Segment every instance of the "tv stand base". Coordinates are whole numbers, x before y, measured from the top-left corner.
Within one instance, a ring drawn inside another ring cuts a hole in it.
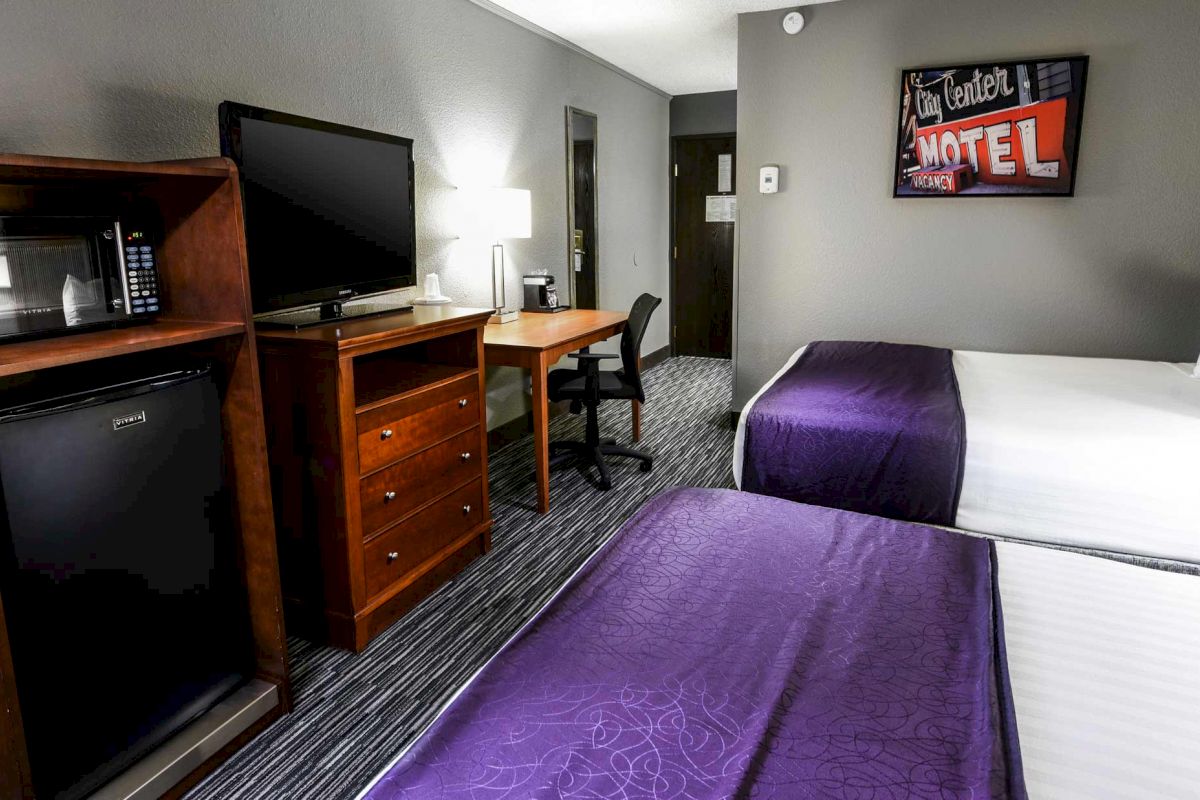
[[[379,304],[362,304],[346,306],[340,303],[329,303],[321,306],[276,314],[256,319],[256,327],[269,328],[283,328],[298,330],[312,326],[390,314],[412,312],[413,305],[399,306]]]

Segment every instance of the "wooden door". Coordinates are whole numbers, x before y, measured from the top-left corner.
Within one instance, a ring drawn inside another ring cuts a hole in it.
[[[575,258],[575,308],[598,309],[597,277],[596,272],[595,188],[594,171],[595,142],[591,140],[573,142],[574,221],[575,229],[572,233],[572,245]]]
[[[707,221],[710,217],[706,212],[709,198],[720,195],[734,195],[736,138],[733,134],[701,137],[676,137],[673,142],[674,156],[673,201],[672,338],[674,354],[726,358],[732,357],[732,295],[734,223],[726,221]],[[722,180],[722,160],[727,164],[727,181]]]

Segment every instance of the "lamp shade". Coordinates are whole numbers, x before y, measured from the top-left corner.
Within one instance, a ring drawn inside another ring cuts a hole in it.
[[[531,192],[525,189],[500,188],[464,189],[465,221],[473,229],[490,239],[504,239],[531,238]]]

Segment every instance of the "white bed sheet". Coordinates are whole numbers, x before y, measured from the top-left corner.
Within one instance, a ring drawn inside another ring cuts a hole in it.
[[[1034,541],[1200,563],[1200,379],[1191,377],[1190,366],[1158,362],[954,351],[954,364],[966,419],[967,445],[963,482],[956,525],[967,530]],[[800,357],[803,347],[746,405],[738,422],[733,463],[735,481],[740,488],[746,420],[755,401]]]
[[[996,548],[1008,665],[1028,795],[1033,800],[1093,800],[1163,798],[1194,798],[1200,782],[1200,589],[1200,576],[1165,572],[1086,555],[1021,544],[998,542]]]
[[[954,364],[966,419],[967,444],[964,477],[956,524],[965,529],[1026,539],[1200,563],[1200,383],[1183,366],[1159,362],[1107,359],[1017,355],[955,351]]]

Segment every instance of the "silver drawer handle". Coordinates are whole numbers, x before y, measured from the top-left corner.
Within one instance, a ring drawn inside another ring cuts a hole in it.
[[[463,511],[464,515],[469,514],[471,510],[471,505],[466,503],[463,507]]]
[[[463,462],[468,462],[472,454],[469,452],[460,453],[460,460]]]
[[[397,560],[399,556],[398,552],[393,551],[387,554],[387,561],[389,564]]]
[[[468,400],[465,398],[458,400],[458,404],[459,408],[464,408],[468,405]]]
[[[381,440],[386,440],[392,438],[394,432],[390,429],[384,429],[380,435]]]
[[[384,503],[392,501],[396,499],[396,491],[386,491],[384,495]]]

